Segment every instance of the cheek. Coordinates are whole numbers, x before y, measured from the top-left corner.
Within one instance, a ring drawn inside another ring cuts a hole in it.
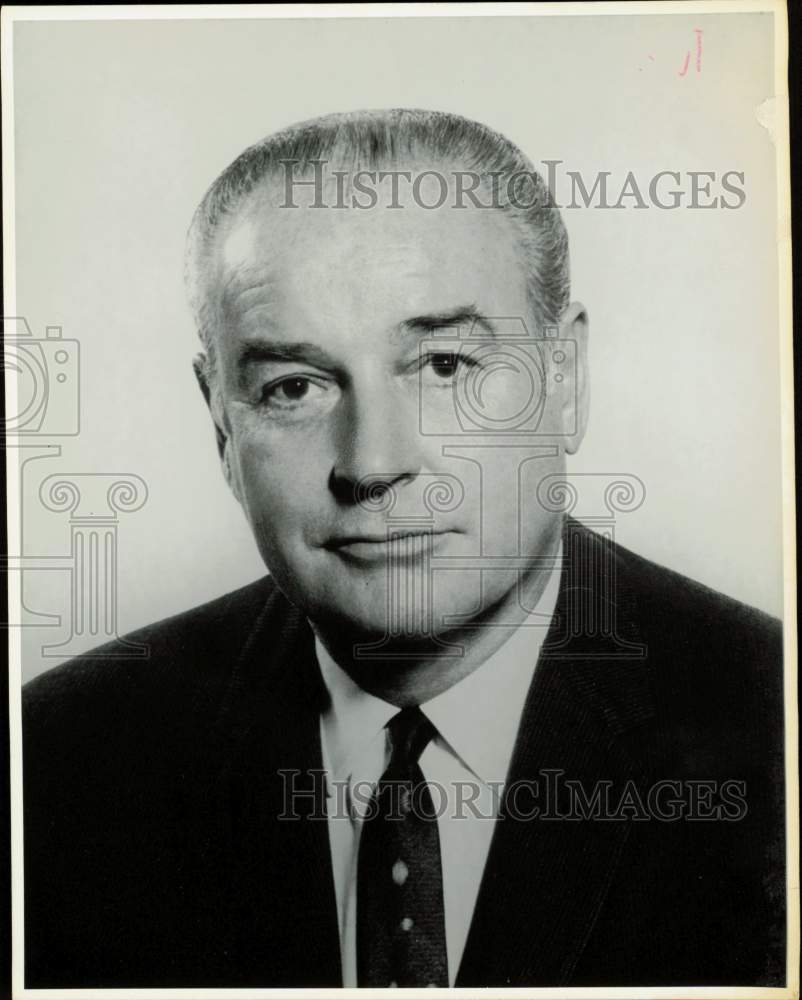
[[[498,449],[498,453],[489,457],[483,476],[482,510],[487,548],[496,547],[500,554],[519,554],[538,549],[538,542],[544,530],[548,531],[558,513],[543,506],[539,497],[539,489],[546,477],[562,474],[565,465],[562,454],[533,454],[532,450],[510,447]]]
[[[522,546],[526,551],[536,550],[543,533],[550,533],[556,523],[561,522],[565,495],[563,484],[566,474],[565,458],[560,439],[556,437],[552,440],[561,448],[558,455],[534,461],[528,464],[522,473],[521,480],[520,518]]]
[[[330,461],[314,441],[297,441],[295,435],[266,431],[264,427],[252,424],[236,427],[233,434],[233,448],[244,509],[250,522],[259,533],[278,536],[304,524],[326,500]]]

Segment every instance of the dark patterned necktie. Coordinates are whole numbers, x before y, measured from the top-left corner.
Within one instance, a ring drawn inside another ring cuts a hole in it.
[[[438,828],[432,797],[417,761],[437,730],[419,708],[404,708],[388,724],[392,746],[390,763],[378,783],[362,826],[359,850],[357,884],[357,966],[359,987],[448,987],[448,977],[441,861]]]

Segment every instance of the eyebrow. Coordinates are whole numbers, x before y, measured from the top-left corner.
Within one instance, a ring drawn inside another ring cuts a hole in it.
[[[302,362],[319,368],[332,369],[337,366],[332,356],[317,345],[310,342],[301,342],[295,341],[287,342],[257,339],[243,341],[237,362],[239,367],[243,368],[250,364],[276,362]]]
[[[277,341],[270,339],[255,338],[243,340],[236,363],[241,370],[252,364],[267,363],[303,363],[323,369],[335,370],[340,367],[331,354],[312,342],[286,341]],[[424,336],[437,330],[469,324],[473,327],[480,326],[492,337],[496,332],[494,325],[471,304],[443,312],[420,315],[403,321],[397,328],[403,332]]]
[[[403,321],[400,325],[401,331],[422,335],[441,329],[450,327],[470,325],[472,331],[478,325],[491,336],[495,335],[496,329],[490,319],[479,312],[475,305],[464,305],[448,311],[437,313],[420,315]]]

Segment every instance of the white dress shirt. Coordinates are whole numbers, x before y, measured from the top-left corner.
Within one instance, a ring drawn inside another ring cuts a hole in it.
[[[421,755],[419,765],[430,789],[438,820],[442,868],[449,983],[454,984],[469,929],[495,823],[499,798],[507,775],[525,701],[543,641],[556,604],[560,574],[555,568],[532,616],[515,629],[501,647],[467,677],[420,707],[439,732]],[[339,922],[340,944],[344,987],[357,987],[356,938],[356,880],[361,819],[374,786],[389,763],[390,747],[386,724],[400,709],[363,691],[334,661],[320,641],[316,640],[317,657],[332,701],[321,717],[323,760],[328,782],[328,827]],[[562,564],[560,551],[555,566]]]

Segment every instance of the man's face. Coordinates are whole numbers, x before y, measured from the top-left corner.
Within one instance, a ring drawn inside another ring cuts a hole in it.
[[[559,379],[532,320],[524,258],[510,222],[495,210],[420,207],[401,194],[401,210],[380,202],[373,210],[270,207],[263,199],[251,198],[219,240],[212,293],[219,305],[214,419],[222,433],[226,474],[250,522],[264,560],[280,587],[312,620],[361,636],[443,631],[504,601],[517,604],[520,559],[554,551],[560,518],[536,499],[540,480],[563,469],[565,449],[577,446],[582,431],[565,438],[577,419],[574,368],[569,364]],[[516,430],[516,414],[523,414],[539,437]],[[524,576],[537,593],[538,569]],[[582,318],[565,335],[571,337],[585,324]]]

